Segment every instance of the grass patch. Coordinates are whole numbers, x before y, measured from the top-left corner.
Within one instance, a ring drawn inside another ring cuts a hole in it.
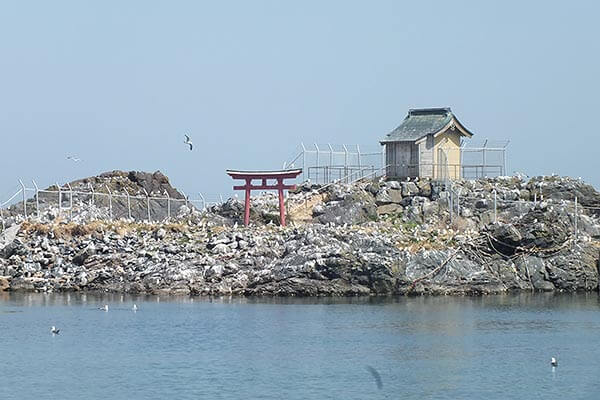
[[[108,221],[91,221],[83,224],[79,224],[71,222],[62,222],[61,220],[48,223],[44,223],[29,221],[24,222],[21,227],[21,231],[28,234],[47,235],[52,235],[57,238],[62,238],[66,239],[74,237],[82,237],[96,233],[103,234],[109,232],[113,232],[121,236],[127,235],[133,232],[137,233],[154,232],[161,228],[174,233],[181,233],[188,232],[189,228],[186,224],[177,222],[164,224],[151,224],[140,222]]]

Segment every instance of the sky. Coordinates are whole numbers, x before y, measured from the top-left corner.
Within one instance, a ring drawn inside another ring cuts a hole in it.
[[[600,187],[599,157],[600,137],[596,117],[600,108],[600,43],[600,2],[590,1],[304,1],[6,1],[0,3],[0,200],[18,190],[18,178],[29,184],[34,178],[40,187],[114,170],[163,171],[174,185],[193,197],[201,191],[206,197],[231,194],[233,181],[224,173],[226,169],[278,169],[295,154],[301,142],[345,144],[377,149],[379,140],[403,121],[409,108],[450,106],[461,122],[479,138],[510,140],[507,172],[571,175]],[[190,152],[183,143],[183,133],[191,135],[195,148]],[[83,159],[78,163],[66,159],[69,154]]]

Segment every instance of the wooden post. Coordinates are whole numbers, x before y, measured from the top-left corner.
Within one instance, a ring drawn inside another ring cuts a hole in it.
[[[286,226],[285,208],[283,190],[283,179],[279,177],[277,185],[279,200],[280,222],[281,226]]]
[[[250,209],[250,203],[251,183],[251,179],[246,179],[245,192],[245,206],[244,221],[244,225],[247,226],[249,225]]]

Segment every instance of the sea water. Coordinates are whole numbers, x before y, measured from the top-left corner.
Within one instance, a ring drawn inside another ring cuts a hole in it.
[[[22,294],[0,293],[0,399],[423,399],[573,399],[600,399],[600,301],[596,293],[574,295],[530,294],[477,297],[430,297],[309,299],[150,297],[80,294]],[[550,366],[551,356],[558,359],[559,367]],[[57,336],[49,331],[53,325],[61,330]],[[108,303],[109,312],[98,309]]]

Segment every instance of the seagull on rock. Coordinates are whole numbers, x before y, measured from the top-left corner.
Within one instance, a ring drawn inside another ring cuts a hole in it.
[[[188,145],[189,145],[189,150],[191,151],[193,148],[193,144],[190,138],[187,134],[184,134],[185,138],[184,143]]]
[[[51,328],[51,332],[54,336],[55,335],[59,334],[60,330],[61,329],[58,329],[54,326],[52,326]]]

